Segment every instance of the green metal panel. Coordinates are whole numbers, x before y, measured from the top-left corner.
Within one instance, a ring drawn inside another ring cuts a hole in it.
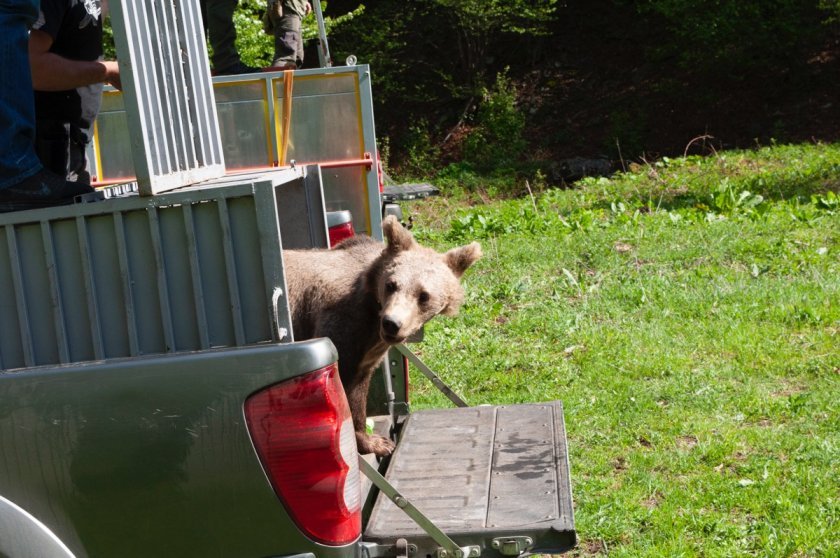
[[[291,323],[285,296],[278,203],[283,204],[285,189],[300,194],[311,207],[309,226],[300,235],[322,245],[326,234],[318,173],[317,168],[276,171],[236,177],[151,198],[130,196],[85,204],[3,214],[0,223],[0,369],[202,349],[291,339]],[[283,212],[293,211],[294,207],[284,204]]]

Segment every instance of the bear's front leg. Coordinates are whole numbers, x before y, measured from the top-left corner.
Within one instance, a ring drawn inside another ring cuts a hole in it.
[[[390,439],[374,434],[367,434],[366,427],[366,414],[367,398],[370,382],[374,371],[373,367],[365,366],[358,369],[359,371],[349,386],[345,385],[345,389],[347,396],[355,432],[358,452],[363,455],[373,453],[379,457],[390,455],[396,446]]]

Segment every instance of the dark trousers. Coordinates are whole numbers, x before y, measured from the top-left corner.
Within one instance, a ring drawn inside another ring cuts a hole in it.
[[[199,0],[205,29],[209,36],[209,40],[212,51],[212,63],[215,70],[224,70],[240,63],[240,58],[235,46],[236,36],[236,31],[233,19],[233,15],[239,0]]]
[[[287,12],[274,23],[274,30],[275,48],[273,62],[273,66],[281,66],[293,65],[297,67],[302,67],[304,54],[301,30],[301,17],[291,12]]]
[[[58,175],[65,177],[68,182],[76,182],[90,185],[91,177],[87,168],[86,149],[89,139],[89,132],[81,128],[77,125],[57,120],[37,119],[36,124],[36,133],[35,150],[44,167]]]

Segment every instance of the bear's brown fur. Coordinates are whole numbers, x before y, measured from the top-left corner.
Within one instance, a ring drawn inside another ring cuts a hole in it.
[[[402,342],[437,314],[455,315],[464,299],[459,277],[482,255],[477,242],[441,254],[418,244],[410,233],[392,215],[383,220],[383,232],[388,242],[387,246],[366,236],[357,236],[344,241],[332,250],[284,250],[285,272],[295,340],[303,340],[318,337],[329,337],[338,350],[340,375],[350,405],[359,452],[387,456],[395,447],[391,440],[366,433],[366,400],[372,374],[391,346]]]

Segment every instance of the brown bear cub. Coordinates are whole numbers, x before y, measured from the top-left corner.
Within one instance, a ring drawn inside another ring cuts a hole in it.
[[[366,433],[366,401],[372,374],[391,346],[402,342],[437,314],[455,315],[465,296],[458,279],[483,254],[477,242],[441,254],[418,244],[410,233],[392,215],[383,220],[383,230],[387,246],[367,236],[357,236],[344,241],[331,250],[284,250],[285,271],[295,340],[303,340],[318,337],[330,337],[338,352],[340,376],[350,404],[359,453],[390,454],[395,446],[390,439]]]

